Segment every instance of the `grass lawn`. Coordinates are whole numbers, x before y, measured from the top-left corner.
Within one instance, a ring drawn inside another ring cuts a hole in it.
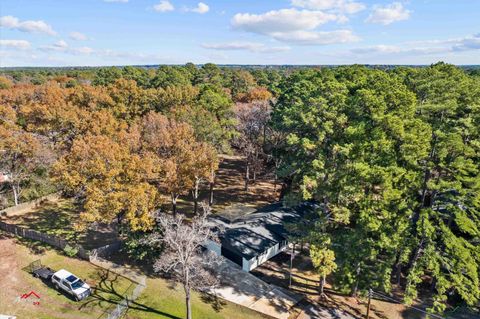
[[[38,243],[5,236],[0,232],[0,293],[0,313],[5,314],[16,315],[20,318],[53,319],[67,318],[78,319],[97,319],[107,310],[111,310],[122,298],[126,293],[131,291],[135,287],[130,280],[107,271],[83,260],[66,257],[60,252]],[[167,280],[159,278],[148,278],[147,287],[136,301],[132,303],[126,318],[137,319],[185,318],[185,302],[183,289],[178,284],[174,289]],[[39,258],[43,264],[57,270],[63,268],[73,273],[83,279],[94,288],[93,294],[85,300],[76,302],[66,295],[54,289],[42,281],[23,270],[29,263]],[[207,318],[224,318],[233,319],[248,318],[259,319],[268,317],[247,308],[222,300],[217,299],[197,293],[193,293],[192,300],[192,311],[194,319]],[[41,296],[40,305],[33,305],[33,300],[22,301],[18,297],[33,290]]]
[[[136,301],[130,305],[126,319],[160,319],[166,318],[170,319],[181,318],[185,318],[186,310],[184,293],[182,285],[177,285],[174,289],[169,282],[159,278],[151,278],[147,280],[147,287]],[[224,318],[228,319],[259,318],[271,318],[252,310],[220,299],[197,293],[193,293],[192,298],[192,316],[196,319],[219,319]]]
[[[0,313],[14,315],[20,318],[54,319],[59,318],[92,319],[100,317],[104,311],[109,309],[121,300],[126,291],[133,288],[131,281],[82,260],[67,257],[52,249],[36,245],[32,247],[27,247],[24,241],[20,242],[14,239],[3,237],[0,233],[0,285],[2,289],[0,293]],[[36,259],[40,259],[43,264],[57,270],[63,268],[73,273],[86,281],[93,289],[93,295],[82,301],[76,302],[68,296],[56,290],[41,280],[21,269]],[[40,297],[40,305],[34,305],[32,298],[26,300],[18,299],[21,295],[32,291],[36,292]]]
[[[72,243],[76,243],[81,244],[84,248],[89,249],[96,248],[116,241],[116,230],[106,226],[102,226],[95,230],[89,230],[81,233],[75,230],[74,224],[78,219],[79,211],[79,207],[75,205],[74,200],[66,198],[61,198],[55,201],[47,201],[38,207],[31,210],[24,211],[20,213],[10,215],[3,219],[5,222],[15,224],[44,233],[57,236],[66,240]]]

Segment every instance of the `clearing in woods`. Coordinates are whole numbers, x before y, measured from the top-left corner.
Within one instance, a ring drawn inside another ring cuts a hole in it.
[[[273,174],[258,174],[255,182],[250,175],[249,191],[244,191],[245,183],[245,164],[244,157],[235,155],[220,155],[220,162],[219,169],[216,175],[214,191],[214,203],[212,209],[213,213],[220,213],[232,217],[238,216],[250,213],[261,207],[279,200],[280,185],[275,186]],[[177,205],[180,212],[190,213],[193,209],[193,200],[191,194],[179,198]],[[201,188],[199,202],[208,201],[209,195],[209,190],[208,183],[202,183]],[[169,203],[169,198],[165,198],[165,208],[170,209]]]

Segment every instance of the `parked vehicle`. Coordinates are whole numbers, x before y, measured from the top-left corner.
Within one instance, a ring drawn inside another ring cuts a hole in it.
[[[80,279],[71,273],[66,270],[62,269],[58,271],[54,271],[54,270],[41,264],[40,260],[36,260],[24,269],[32,273],[34,277],[39,278],[47,282],[51,282],[56,290],[62,290],[69,294],[77,301],[83,300],[91,294],[91,290],[90,286]]]
[[[62,269],[52,274],[51,280],[54,286],[58,290],[63,290],[71,295],[77,301],[83,300],[91,294],[91,290],[90,286],[77,277],[71,273],[63,269]]]

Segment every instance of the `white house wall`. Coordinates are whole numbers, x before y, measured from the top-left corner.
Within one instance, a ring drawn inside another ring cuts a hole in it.
[[[276,245],[271,247],[262,254],[249,260],[243,258],[242,269],[247,272],[252,270],[284,250],[287,246],[286,244],[284,247],[280,248],[280,244],[276,244]]]
[[[214,252],[218,255],[221,256],[221,245],[218,243],[211,240],[208,240],[205,246],[205,248],[206,248]]]

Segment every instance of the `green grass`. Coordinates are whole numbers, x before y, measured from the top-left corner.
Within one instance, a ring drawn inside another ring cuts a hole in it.
[[[147,281],[147,287],[142,293],[140,297],[131,305],[127,313],[127,319],[168,319],[185,318],[186,311],[184,290],[179,284],[174,288],[165,280],[158,278],[149,278]],[[219,299],[194,292],[192,298],[192,316],[196,319],[217,319],[225,318],[229,319],[258,318],[268,318],[268,317],[247,308]]]
[[[55,270],[65,269],[73,273],[87,282],[93,289],[92,295],[86,299],[79,302],[75,301],[65,294],[54,289],[39,279],[24,271],[20,271],[19,275],[22,283],[17,294],[20,295],[26,292],[33,290],[41,296],[41,305],[34,307],[27,303],[21,306],[13,305],[15,313],[19,318],[46,318],[50,319],[63,318],[93,319],[99,318],[104,312],[109,310],[122,300],[127,291],[132,291],[134,284],[130,280],[95,266],[88,262],[64,256],[57,251],[46,248],[41,255],[38,255],[40,247],[36,245],[34,254],[28,247],[21,245],[16,245],[17,249],[16,253],[19,266],[26,266],[32,261],[40,259],[43,264]]]
[[[73,244],[80,244],[86,249],[96,248],[113,242],[117,239],[115,232],[89,230],[81,232],[75,229],[75,222],[79,219],[80,209],[75,203],[73,199],[66,198],[62,198],[54,202],[48,201],[36,208],[18,215],[7,216],[6,222],[15,224],[47,234],[59,237]]]

